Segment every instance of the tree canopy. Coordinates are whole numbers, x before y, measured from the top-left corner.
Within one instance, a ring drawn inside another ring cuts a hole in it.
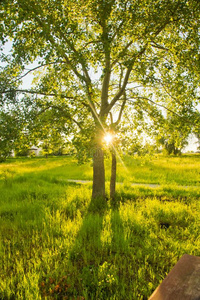
[[[28,105],[33,105],[39,115],[48,109],[61,114],[63,119],[79,134],[86,136],[90,139],[93,156],[93,197],[105,195],[105,178],[102,141],[103,134],[109,130],[115,131],[119,130],[120,122],[123,118],[124,109],[133,110],[132,119],[144,120],[146,115],[155,122],[161,114],[171,111],[184,112],[186,116],[188,111],[193,112],[199,100],[198,95],[199,69],[199,37],[200,3],[196,0],[95,0],[4,0],[0,5],[1,26],[0,35],[2,46],[10,39],[12,40],[12,50],[9,57],[2,55],[2,60],[7,64],[2,74],[7,74],[5,82],[0,86],[1,103],[5,103],[8,94],[12,101],[18,101],[16,96],[23,92],[24,99],[29,98]],[[28,73],[25,69],[26,65],[35,62],[38,66],[33,68],[39,71],[34,85],[31,89],[22,91],[16,84]]]

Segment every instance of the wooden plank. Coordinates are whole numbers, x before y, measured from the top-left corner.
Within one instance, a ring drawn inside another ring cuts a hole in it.
[[[200,257],[184,254],[181,258],[173,268],[151,296],[148,300],[200,300]]]

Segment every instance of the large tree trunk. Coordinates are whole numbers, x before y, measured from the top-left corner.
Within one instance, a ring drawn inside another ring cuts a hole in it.
[[[101,146],[98,146],[94,152],[93,157],[93,183],[92,198],[103,197],[105,198],[105,177],[104,158],[104,154],[103,150]]]
[[[110,187],[110,196],[111,200],[114,200],[115,196],[116,184],[116,166],[117,168],[116,154],[115,149],[112,149],[112,159],[111,172]]]

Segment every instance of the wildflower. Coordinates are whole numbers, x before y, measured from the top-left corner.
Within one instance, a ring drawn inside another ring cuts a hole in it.
[[[58,285],[60,284],[57,284],[54,289],[56,290],[54,291],[58,291],[60,286]]]
[[[54,281],[54,279],[50,277],[49,280],[49,281],[51,285]]]

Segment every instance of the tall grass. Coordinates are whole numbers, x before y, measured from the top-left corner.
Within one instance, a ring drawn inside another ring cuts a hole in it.
[[[66,178],[91,179],[91,166],[77,166],[72,158],[49,158],[51,159],[11,160],[7,163],[1,164],[0,197],[0,299],[101,299],[137,299],[146,300],[176,262],[185,253],[196,255],[200,255],[200,240],[199,236],[200,220],[200,205],[199,198],[200,188],[173,186],[174,180],[168,184],[153,189],[145,186],[131,186],[128,182],[126,176],[122,177],[126,183],[117,185],[117,198],[115,203],[98,199],[91,201],[91,183],[83,185],[67,182]],[[183,179],[188,170],[186,166],[190,165],[194,173],[198,175],[196,159],[186,157],[181,168],[181,160],[172,157],[164,166],[164,158],[160,158],[161,164],[161,174],[164,174],[163,167],[173,170],[176,164],[181,171],[178,183],[182,182],[184,186],[195,182],[195,176],[191,177],[186,183]],[[149,168],[150,164],[159,169],[158,158],[154,162],[125,159],[129,167],[142,164],[141,168]]]
[[[120,182],[127,182],[164,184],[192,186],[200,186],[200,155],[184,155],[186,156],[176,157],[154,156],[142,159],[137,157],[124,156],[118,160],[117,181]],[[7,162],[0,165],[0,179],[8,180],[9,178],[18,177],[29,174],[43,177],[43,179],[65,182],[68,179],[73,179],[92,180],[92,163],[90,162],[83,165],[78,165],[73,157],[51,157],[48,159],[42,158],[26,159],[28,158],[20,159],[11,159]],[[109,181],[110,177],[110,160],[106,159],[106,180]]]
[[[174,156],[167,157],[159,155],[143,159],[135,157],[125,156],[123,160],[124,163],[119,163],[118,172],[118,181],[124,181],[126,177],[129,182],[139,182],[143,183],[147,182],[150,183],[165,184],[188,185],[196,185],[200,186],[200,155],[184,155],[180,157],[172,157]]]

